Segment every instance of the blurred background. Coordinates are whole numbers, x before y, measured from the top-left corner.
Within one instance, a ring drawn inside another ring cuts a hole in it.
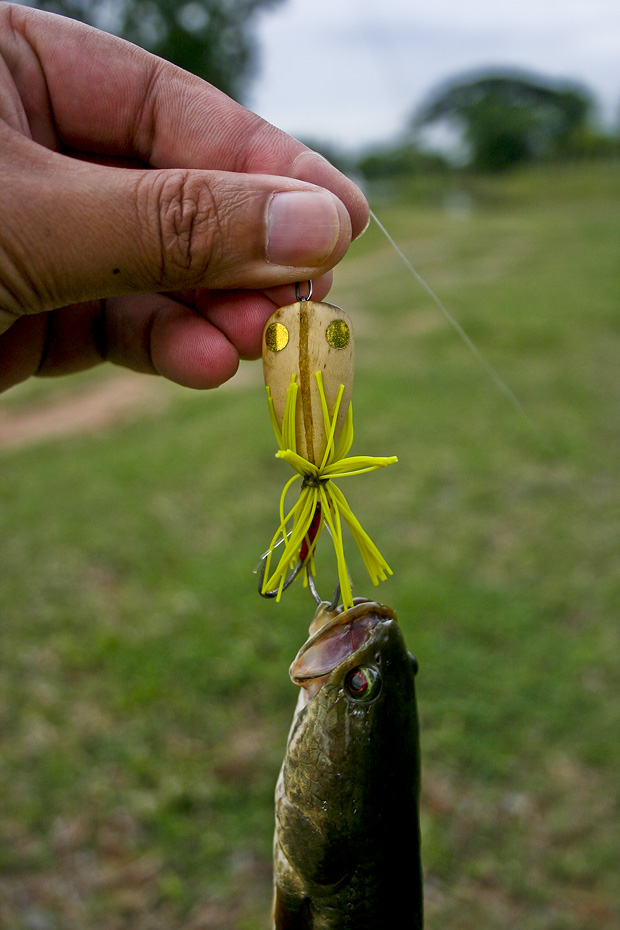
[[[349,545],[356,591],[393,605],[420,667],[418,687],[423,759],[422,820],[428,929],[618,930],[620,926],[619,670],[620,536],[620,7],[610,0],[510,4],[344,0],[212,0],[182,4],[164,0],[61,0],[39,4],[125,36],[196,72],[325,154],[360,181],[382,223],[521,402],[525,417],[510,405],[374,224],[338,267],[330,299],[350,312],[357,334],[354,452],[399,456],[396,467],[342,483],[351,505],[392,566],[395,575],[375,593]],[[312,618],[314,602],[302,588],[289,590],[280,605],[259,599],[252,569],[273,534],[287,465],[276,460],[259,363],[244,363],[232,383],[212,393],[193,392],[110,366],[56,381],[32,380],[0,397],[0,929],[6,930],[264,930],[269,927],[273,791],[297,694],[286,673]],[[329,589],[333,567],[327,553],[320,578]]]

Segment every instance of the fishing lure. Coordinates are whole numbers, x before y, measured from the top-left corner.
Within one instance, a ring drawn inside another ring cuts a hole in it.
[[[302,298],[297,284],[295,304],[276,309],[267,322],[263,334],[263,366],[270,416],[279,449],[276,455],[290,464],[296,473],[285,485],[280,498],[280,523],[261,562],[259,590],[263,596],[280,598],[284,590],[302,573],[317,602],[321,600],[314,585],[316,544],[326,525],[331,536],[336,557],[338,580],[334,601],[340,596],[345,609],[353,605],[352,588],[344,552],[343,523],[347,525],[358,547],[372,582],[376,585],[392,573],[386,561],[354,515],[335,479],[371,471],[397,462],[397,457],[348,456],[354,438],[351,401],[354,367],[354,340],[351,320],[345,312],[334,305],[312,301],[312,284],[308,281],[309,295]],[[287,510],[287,492],[300,480],[300,498]],[[284,548],[274,568],[271,560],[279,544]]]

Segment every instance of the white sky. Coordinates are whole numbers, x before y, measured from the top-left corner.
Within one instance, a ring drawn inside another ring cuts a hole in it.
[[[279,8],[263,13],[257,25],[261,52],[261,69],[248,104],[253,110],[295,136],[355,148],[368,142],[388,140],[401,130],[408,115],[439,82],[471,69],[498,66],[525,68],[546,76],[579,80],[595,93],[607,122],[620,120],[620,0],[414,0],[285,0]]]

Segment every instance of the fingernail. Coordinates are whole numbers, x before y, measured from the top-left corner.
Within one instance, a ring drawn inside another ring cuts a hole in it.
[[[350,216],[352,227],[353,238],[359,237],[368,221],[368,205],[365,195],[354,182],[339,171],[322,156],[315,152],[307,150],[300,153],[293,162],[292,171],[292,176],[298,179],[312,183],[333,192],[343,203]]]
[[[267,217],[267,235],[266,252],[268,261],[275,264],[305,267],[322,265],[333,252],[340,238],[341,223],[336,198],[325,191],[287,191],[274,194],[269,203]]]
[[[355,235],[354,237],[354,241],[355,241],[360,238],[366,232],[369,227],[371,222],[372,217],[369,213],[368,218],[360,232]]]

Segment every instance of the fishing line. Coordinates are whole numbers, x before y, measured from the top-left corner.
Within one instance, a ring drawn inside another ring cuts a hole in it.
[[[448,321],[477,360],[485,370],[496,386],[504,395],[516,411],[527,420],[532,427],[536,428],[534,423],[512,390],[483,355],[461,325],[445,306],[441,300],[418,272],[388,231],[372,210],[369,211],[372,218],[416,280],[420,284],[443,314]]]
[[[483,355],[461,325],[446,307],[439,297],[421,276],[371,208],[370,215],[415,279],[422,287],[439,309],[479,363],[485,370],[496,386],[509,402],[512,407],[525,419],[534,430],[538,432],[537,426],[527,413],[519,400],[512,390]],[[401,86],[406,85],[401,58],[391,39],[392,33],[388,31],[384,34],[390,38],[390,60],[389,67],[382,68],[384,80],[389,74],[393,81],[394,68],[399,66],[402,74]],[[385,45],[381,46],[376,39],[373,44],[376,54],[380,48],[385,49]],[[363,11],[368,14],[368,2],[362,2]],[[366,25],[371,24],[371,18],[366,16]],[[357,9],[357,17],[361,10]],[[383,63],[387,61],[384,56]]]

